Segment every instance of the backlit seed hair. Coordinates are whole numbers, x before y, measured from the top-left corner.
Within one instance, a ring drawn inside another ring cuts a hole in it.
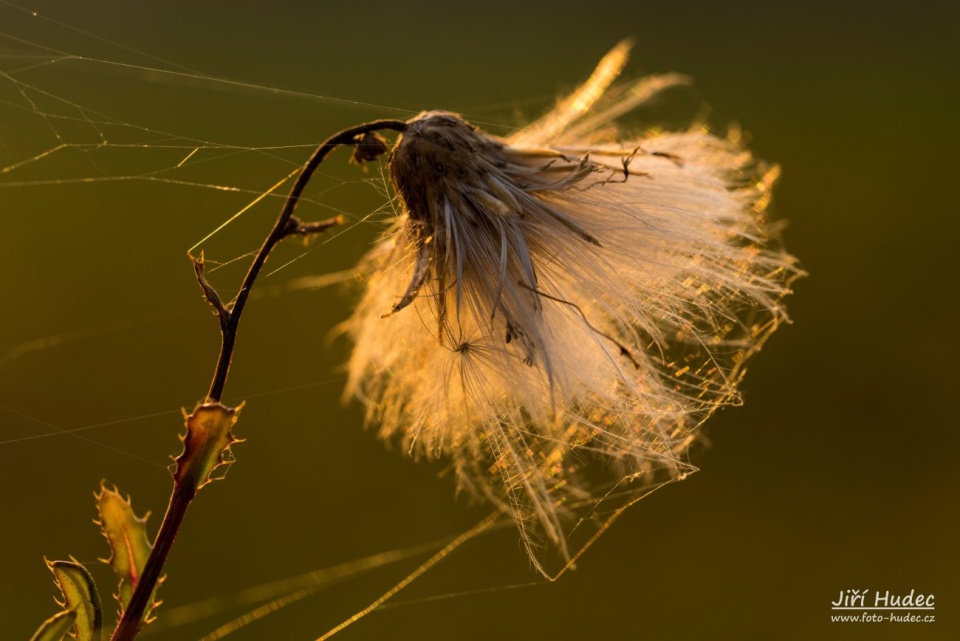
[[[738,401],[737,388],[747,360],[786,317],[781,301],[799,270],[773,237],[764,213],[778,169],[760,164],[735,140],[724,140],[701,130],[621,138],[613,122],[661,90],[687,81],[680,75],[664,75],[611,87],[627,58],[628,43],[611,50],[585,84],[540,120],[504,139],[489,134],[449,112],[425,112],[410,120],[389,158],[389,173],[402,206],[399,218],[364,261],[365,293],[347,328],[356,344],[349,365],[348,394],[362,398],[383,439],[399,440],[411,454],[450,460],[460,487],[492,501],[514,517],[533,563],[544,572],[542,551],[555,550],[563,562],[572,556],[569,532],[586,518],[604,520],[604,502],[632,484],[649,486],[692,471],[685,455],[705,419],[719,407]]]

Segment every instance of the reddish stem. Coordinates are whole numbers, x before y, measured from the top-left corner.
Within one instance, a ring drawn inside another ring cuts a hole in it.
[[[219,402],[222,396],[233,355],[240,318],[251,290],[262,268],[274,247],[288,235],[311,233],[326,229],[330,225],[318,224],[301,224],[293,215],[303,190],[317,168],[332,151],[340,146],[358,143],[361,135],[380,130],[405,131],[406,123],[395,120],[379,120],[344,130],[332,136],[319,146],[305,165],[292,188],[273,228],[265,240],[248,271],[233,305],[228,311],[202,277],[202,266],[197,272],[206,296],[218,311],[222,337],[221,348],[214,376],[207,397],[207,402]],[[198,490],[195,485],[181,485],[175,482],[168,506],[152,550],[131,598],[110,641],[130,641],[135,638],[142,626],[142,619],[151,599],[171,548],[188,509]]]

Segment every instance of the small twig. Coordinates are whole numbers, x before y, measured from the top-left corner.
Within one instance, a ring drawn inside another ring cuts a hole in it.
[[[207,397],[207,403],[219,402],[222,396],[234,350],[240,318],[252,288],[262,268],[274,247],[287,236],[319,233],[341,222],[340,217],[313,223],[303,223],[293,215],[303,190],[317,168],[332,151],[341,145],[355,146],[354,162],[372,160],[386,151],[386,147],[372,133],[381,130],[390,130],[402,133],[406,128],[405,122],[394,120],[379,120],[344,130],[332,136],[319,146],[303,168],[286,200],[276,223],[262,245],[249,269],[233,304],[228,307],[205,277],[203,258],[192,258],[195,273],[205,297],[216,310],[221,329],[221,348],[215,372]],[[110,641],[132,641],[141,628],[143,615],[162,572],[167,557],[190,504],[198,491],[196,487],[179,484],[175,481],[170,500],[153,548],[130,600]]]
[[[207,280],[205,276],[205,262],[202,252],[200,257],[196,258],[191,255],[190,257],[192,261],[196,277],[207,301],[215,308],[221,327],[221,331],[223,331],[225,324],[230,317],[230,313],[223,303],[217,291]]]
[[[292,216],[289,221],[286,236],[292,235],[307,236],[323,232],[335,226],[342,225],[346,220],[345,216],[339,215],[338,216],[322,221],[305,223],[300,221],[296,216]]]

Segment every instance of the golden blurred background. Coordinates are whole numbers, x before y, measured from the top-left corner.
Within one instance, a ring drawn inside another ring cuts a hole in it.
[[[43,556],[89,561],[111,616],[113,584],[94,517],[93,493],[102,479],[118,485],[157,526],[169,493],[168,456],[177,453],[181,410],[204,396],[219,345],[217,326],[193,279],[186,250],[296,167],[320,140],[343,127],[374,118],[407,118],[423,109],[448,108],[499,134],[536,115],[585,78],[605,51],[626,35],[637,40],[628,75],[679,70],[694,77],[696,85],[637,117],[679,127],[699,114],[720,128],[740,122],[757,154],[784,167],[773,210],[788,221],[786,244],[810,273],[787,303],[795,322],[775,335],[746,376],[746,406],[720,412],[707,430],[713,445],[696,457],[701,472],[635,505],[559,582],[546,584],[531,569],[511,528],[471,542],[396,597],[397,606],[373,613],[341,634],[342,639],[956,639],[960,634],[957,453],[957,248],[960,235],[957,177],[960,10],[948,3],[588,2],[192,2],[136,3],[0,2],[0,206],[0,484],[3,488],[0,573],[0,638],[25,640],[55,606]],[[323,167],[300,213],[313,220],[343,210],[352,223],[309,247],[288,242],[271,260],[259,293],[246,312],[226,401],[248,400],[236,431],[245,438],[227,480],[205,490],[193,506],[167,566],[162,608],[150,639],[196,639],[251,608],[235,604],[240,590],[391,550],[404,550],[461,533],[488,513],[455,494],[440,465],[411,461],[363,429],[361,408],[340,403],[347,346],[330,331],[348,315],[351,295],[345,287],[290,290],[296,279],[341,271],[356,263],[389,217],[373,171],[364,175],[341,153]],[[427,557],[423,554],[339,582],[231,635],[230,639],[314,639],[373,600]],[[830,602],[845,588],[934,593],[939,621],[931,625],[831,623]],[[282,200],[267,197],[203,246],[209,260],[227,262],[257,248]],[[211,596],[212,616],[173,628],[164,616]],[[225,295],[239,284],[246,262],[239,260],[210,275]]]

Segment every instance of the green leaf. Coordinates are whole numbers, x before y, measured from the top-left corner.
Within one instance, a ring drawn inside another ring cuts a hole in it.
[[[111,550],[110,558],[103,560],[112,567],[119,579],[119,589],[115,597],[121,605],[121,614],[129,602],[152,550],[152,545],[146,531],[146,523],[149,513],[142,517],[137,517],[132,508],[129,497],[124,499],[116,489],[110,489],[101,484],[101,490],[96,496],[100,518],[98,522]],[[145,611],[144,620],[149,622],[152,611],[160,603],[154,601],[155,591],[151,598],[151,604]],[[157,587],[162,583],[162,579],[158,582]]]
[[[74,624],[78,616],[76,612],[67,610],[63,610],[47,619],[34,634],[31,638],[31,641],[61,641]]]
[[[102,625],[102,611],[100,599],[92,576],[84,566],[72,559],[71,561],[59,561],[47,562],[48,567],[54,575],[55,581],[63,596],[65,610],[76,613],[74,637],[79,641],[100,641]]]
[[[186,433],[181,437],[184,447],[183,451],[175,460],[176,466],[174,477],[178,486],[197,491],[208,483],[221,477],[215,477],[211,475],[218,468],[231,464],[233,457],[230,446],[241,441],[232,435],[232,427],[236,423],[241,407],[231,408],[218,403],[204,403],[197,406],[191,415],[185,415]]]

